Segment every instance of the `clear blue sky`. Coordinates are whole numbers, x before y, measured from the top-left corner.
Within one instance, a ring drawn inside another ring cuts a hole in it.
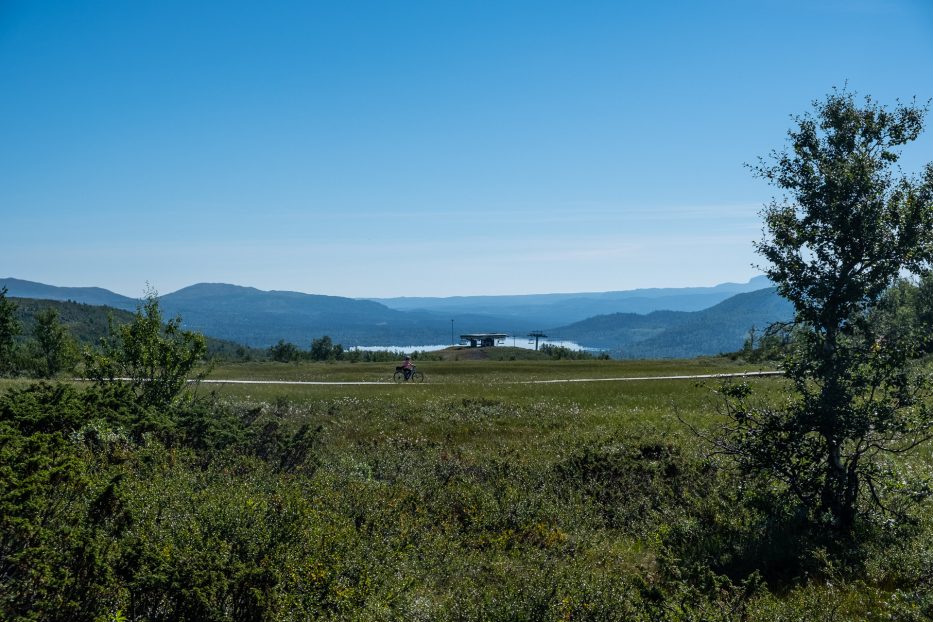
[[[761,238],[759,211],[774,191],[742,166],[783,145],[791,116],[842,84],[891,106],[899,98],[933,98],[933,2],[926,0],[601,1],[255,2],[0,0],[0,274],[64,286],[100,286],[131,296],[140,296],[147,281],[164,294],[201,281],[357,297],[598,291],[743,281],[757,273],[752,241]],[[933,159],[933,127],[902,161],[909,171]]]

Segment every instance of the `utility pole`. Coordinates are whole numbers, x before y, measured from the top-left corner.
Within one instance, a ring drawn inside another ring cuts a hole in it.
[[[547,335],[540,331],[534,331],[528,334],[528,338],[534,338],[535,342],[535,350],[538,351],[539,338],[547,338]]]
[[[451,319],[451,346],[455,345],[454,338],[454,319]]]

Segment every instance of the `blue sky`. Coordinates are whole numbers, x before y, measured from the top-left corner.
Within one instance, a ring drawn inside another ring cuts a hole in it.
[[[225,282],[271,289],[361,297],[569,292],[705,285],[746,280],[757,273],[752,241],[761,238],[759,211],[774,191],[742,166],[783,145],[791,118],[838,85],[891,106],[899,98],[933,98],[933,2],[926,0],[605,1],[390,2],[84,1],[0,0],[0,275],[66,286],[99,286],[138,297],[148,282],[163,294],[199,282]],[[933,159],[933,131],[926,132],[901,161],[908,172]]]

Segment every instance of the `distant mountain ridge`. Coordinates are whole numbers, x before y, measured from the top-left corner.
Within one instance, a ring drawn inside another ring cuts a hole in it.
[[[392,310],[378,303],[347,298],[285,291],[264,291],[253,288],[224,284],[196,284],[161,297],[160,301],[167,313],[181,315],[186,326],[209,334],[213,331],[222,331],[227,337],[251,346],[264,347],[283,339],[305,347],[312,339],[328,334],[336,341],[350,345],[364,345],[367,338],[391,339],[393,332],[411,332],[418,328],[412,317],[402,312]]]
[[[793,305],[777,294],[776,288],[772,287],[731,297],[707,309],[695,312],[656,311],[646,315],[630,314],[601,315],[573,324],[551,330],[562,338],[604,349],[627,358],[676,358],[736,351],[740,349],[751,327],[762,330],[774,322],[791,320],[793,316]]]
[[[771,289],[740,292],[769,282],[762,276],[743,284],[725,284],[710,288],[660,289],[597,293],[419,299],[391,299],[395,305],[419,305],[419,309],[394,309],[378,301],[284,291],[271,291],[220,283],[199,283],[159,297],[166,316],[180,315],[186,328],[253,347],[267,347],[282,339],[306,348],[312,339],[325,335],[346,346],[365,345],[433,345],[459,341],[459,335],[471,332],[501,332],[518,335],[552,326],[548,335],[629,356],[652,358],[712,354],[739,349],[751,325],[761,328],[773,321],[785,319],[788,304]],[[98,288],[62,288],[16,279],[0,279],[0,287],[7,286],[11,297],[39,298],[105,305],[124,310],[135,310],[140,301]],[[632,308],[651,309],[644,313],[619,311]],[[691,308],[706,305],[699,311]]]
[[[757,276],[744,283],[725,283],[710,287],[655,288],[602,292],[562,293],[518,295],[435,297],[407,297],[370,299],[400,311],[422,311],[448,313],[464,312],[481,313],[504,317],[521,317],[544,327],[575,322],[597,315],[617,313],[632,313],[645,314],[660,310],[679,311],[697,311],[708,308],[732,296],[771,287],[771,282],[764,276]]]
[[[12,278],[0,278],[0,289],[7,287],[9,296],[22,298],[63,301],[70,301],[93,305],[102,305],[124,310],[135,310],[139,301],[98,287],[58,287],[35,282]]]
[[[285,291],[265,291],[254,288],[220,283],[201,283],[159,297],[166,316],[180,315],[186,328],[253,347],[267,347],[282,339],[306,348],[311,340],[326,334],[344,345],[445,344],[451,341],[451,319],[455,319],[457,332],[528,331],[525,323],[512,319],[465,313],[454,315],[396,311],[374,301]],[[10,297],[36,298],[64,301],[84,302],[89,300],[124,310],[135,310],[139,301],[97,288],[56,287],[17,279],[0,279],[0,288],[8,286]]]

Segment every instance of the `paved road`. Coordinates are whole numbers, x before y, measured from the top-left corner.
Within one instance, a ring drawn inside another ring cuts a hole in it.
[[[598,378],[582,378],[539,380],[515,381],[511,384],[550,384],[573,383],[672,380],[715,379],[755,377],[784,375],[782,371],[758,371],[740,373],[662,376],[628,377]],[[326,386],[383,385],[397,384],[391,381],[306,381],[215,379],[207,379],[200,382],[204,384],[275,385]]]

